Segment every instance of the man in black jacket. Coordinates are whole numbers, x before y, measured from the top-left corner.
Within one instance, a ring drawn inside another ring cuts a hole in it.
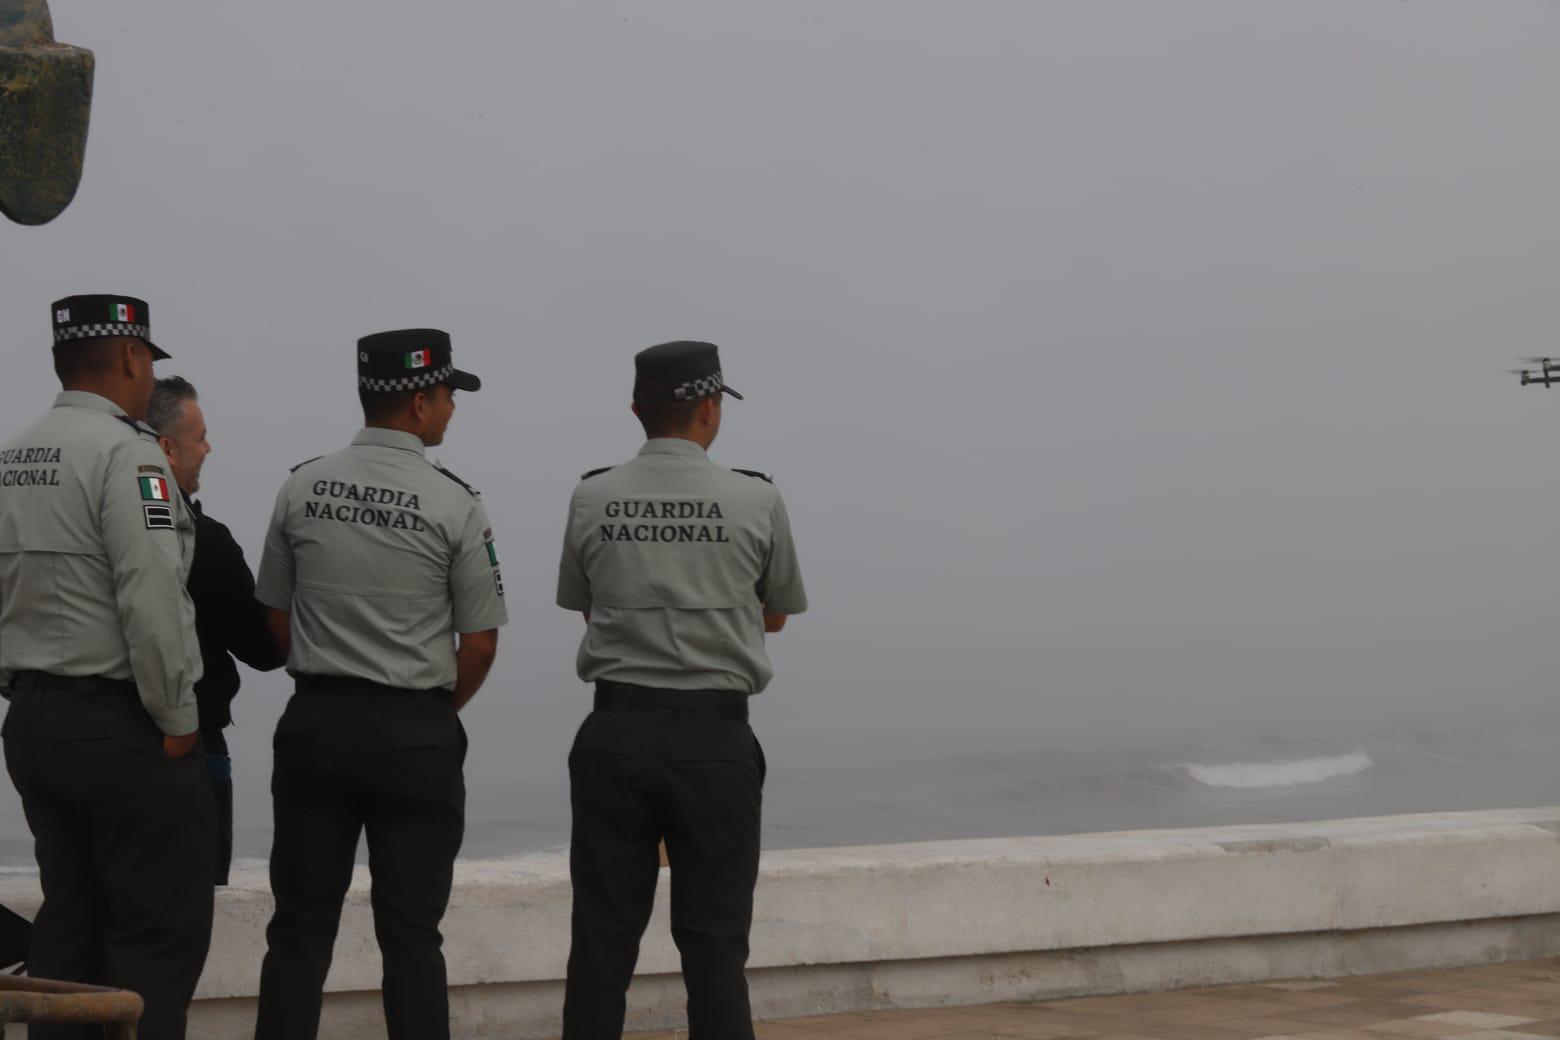
[[[196,519],[196,547],[187,587],[195,607],[197,635],[204,666],[204,677],[195,685],[201,733],[220,821],[215,863],[215,884],[227,884],[233,846],[233,797],[231,760],[222,730],[232,722],[231,703],[241,684],[234,657],[257,671],[275,670],[286,660],[273,641],[266,624],[266,609],[254,599],[255,580],[241,549],[226,526],[207,515],[192,497],[199,489],[200,470],[210,450],[205,421],[194,386],[180,376],[157,380],[148,411],[148,421],[157,431],[177,485],[191,507]]]

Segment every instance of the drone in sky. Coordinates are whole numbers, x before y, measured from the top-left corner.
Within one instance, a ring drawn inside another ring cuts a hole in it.
[[[1546,389],[1560,383],[1560,360],[1542,357],[1523,358],[1523,364],[1537,366],[1537,370],[1526,368],[1509,370],[1511,374],[1519,375],[1522,386],[1543,385]]]

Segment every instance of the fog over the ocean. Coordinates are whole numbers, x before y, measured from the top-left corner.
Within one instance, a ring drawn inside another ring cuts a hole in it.
[[[744,402],[729,402],[716,460],[773,473],[789,504],[813,609],[770,641],[778,677],[753,708],[771,766],[770,843],[813,841],[799,784],[818,784],[842,834],[885,813],[914,814],[910,762],[1002,761],[1019,770],[1104,749],[1171,749],[1296,740],[1349,756],[1351,730],[1560,722],[1560,476],[1553,462],[1560,398],[1502,373],[1518,356],[1560,350],[1560,4],[1413,0],[723,3],[136,0],[54,0],[57,37],[94,50],[99,64],[85,178],[73,206],[42,229],[0,224],[1,435],[30,422],[51,400],[48,303],[71,292],[120,291],[150,300],[155,337],[200,392],[214,444],[202,498],[257,561],[270,503],[289,466],[345,444],[357,427],[353,340],[371,330],[442,326],[485,390],[463,397],[440,460],[483,491],[497,534],[511,614],[491,681],[467,712],[473,820],[517,820],[532,845],[567,840],[565,752],[589,697],[572,672],[581,619],[551,605],[565,505],[578,474],[629,457],[642,436],[628,409],[632,352],[667,338],[713,339]],[[284,676],[246,676],[233,737],[242,852],[263,852],[270,732],[288,690]],[[26,832],[10,785],[0,783],[0,847],[25,850]],[[1065,823],[1092,825],[1083,794]]]

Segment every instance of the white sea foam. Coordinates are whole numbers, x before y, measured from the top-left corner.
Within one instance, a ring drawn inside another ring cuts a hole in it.
[[[1262,763],[1188,764],[1179,767],[1200,783],[1213,787],[1250,789],[1255,788],[1284,787],[1317,783],[1338,777],[1357,775],[1371,768],[1374,761],[1362,751],[1344,755]]]

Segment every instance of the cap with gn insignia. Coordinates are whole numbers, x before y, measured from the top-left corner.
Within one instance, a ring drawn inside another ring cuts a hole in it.
[[[66,297],[51,304],[54,346],[110,336],[128,336],[142,338],[158,361],[171,357],[150,340],[149,309],[145,301],[132,297],[114,294],[86,294]]]
[[[636,377],[633,396],[636,401],[646,402],[694,400],[722,392],[740,400],[743,396],[725,384],[721,370],[717,346],[711,343],[695,341],[672,341],[645,349],[635,356]]]
[[[361,388],[376,392],[390,393],[421,389],[443,383],[454,389],[471,392],[481,389],[480,378],[453,367],[451,339],[447,333],[437,329],[410,329],[382,332],[363,337],[358,342],[358,381]]]

